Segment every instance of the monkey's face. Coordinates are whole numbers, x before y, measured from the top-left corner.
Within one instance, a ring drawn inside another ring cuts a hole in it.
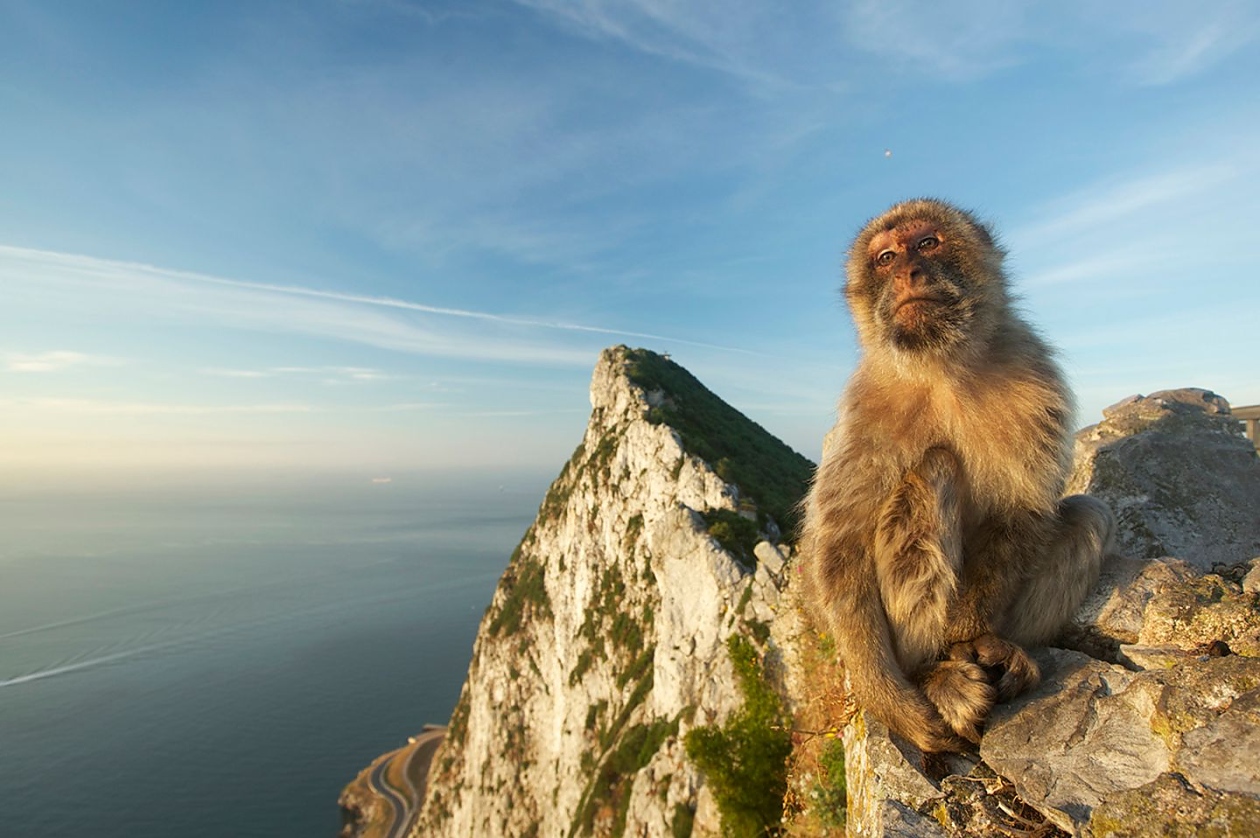
[[[968,216],[941,202],[916,201],[898,206],[867,226],[855,243],[851,253],[846,293],[863,341],[918,354],[943,353],[977,338],[985,331],[986,309],[1001,305],[1000,272],[992,260],[1001,256],[986,231]]]
[[[932,220],[915,218],[872,236],[867,250],[874,295],[874,316],[891,342],[900,348],[913,351],[948,346],[964,337],[971,310],[966,293],[966,278],[949,255],[955,244],[950,233]]]

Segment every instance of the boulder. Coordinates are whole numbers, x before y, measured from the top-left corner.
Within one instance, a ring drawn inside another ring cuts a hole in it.
[[[1104,420],[1079,432],[1076,442],[1075,467],[1068,486],[1069,493],[1088,493],[1106,502],[1118,517],[1118,552],[1135,559],[1173,556],[1206,570],[1216,563],[1232,564],[1260,555],[1260,458],[1224,398],[1204,389],[1184,388],[1128,398],[1104,410]]]
[[[1106,820],[1132,804],[1134,792],[1157,785],[1162,778],[1177,777],[1179,793],[1169,784],[1162,792],[1173,808],[1146,810],[1144,826],[1128,816],[1124,821],[1134,834],[1160,834],[1165,823],[1176,818],[1177,808],[1208,794],[1229,797],[1236,813],[1248,813],[1253,829],[1235,834],[1260,834],[1260,665],[1260,659],[1237,656],[1181,658],[1157,669],[1134,672],[1069,650],[1050,649],[1037,656],[1045,678],[1038,689],[993,713],[981,747],[981,756],[996,773],[1011,780],[1021,798],[1069,834],[1099,834],[1098,809]]]

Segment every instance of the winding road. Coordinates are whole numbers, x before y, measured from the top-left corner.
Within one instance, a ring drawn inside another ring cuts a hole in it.
[[[369,779],[372,790],[388,802],[394,815],[386,834],[388,838],[405,838],[425,793],[430,764],[446,732],[445,727],[432,727],[425,730],[406,748],[383,760],[370,772]],[[397,789],[388,781],[386,774],[393,762],[405,753],[405,761],[402,767],[402,775],[407,786],[405,791]],[[412,769],[416,760],[421,760],[419,769],[413,783]]]
[[[381,796],[389,803],[393,813],[392,821],[387,834],[388,838],[403,838],[406,833],[406,828],[410,822],[411,807],[403,796],[388,783],[384,775],[393,760],[388,759],[383,761],[370,773],[370,783],[374,792]]]

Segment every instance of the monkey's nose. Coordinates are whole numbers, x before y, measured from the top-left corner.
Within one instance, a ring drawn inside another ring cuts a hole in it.
[[[912,288],[922,284],[925,280],[925,274],[921,267],[917,264],[911,263],[902,272],[902,283],[906,286]]]

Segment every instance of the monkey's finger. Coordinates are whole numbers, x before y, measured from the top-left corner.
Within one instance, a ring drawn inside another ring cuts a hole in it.
[[[948,654],[948,660],[977,663],[977,653],[974,643],[970,641],[965,641],[952,644],[949,649]]]
[[[1017,646],[1012,646],[1013,653],[1004,663],[1005,670],[997,685],[998,697],[1000,701],[1007,701],[1036,686],[1040,679],[1040,673],[1038,665],[1024,650]]]
[[[970,641],[977,662],[983,666],[995,666],[1004,664],[1015,652],[1018,647],[993,633],[987,633],[979,636]]]

